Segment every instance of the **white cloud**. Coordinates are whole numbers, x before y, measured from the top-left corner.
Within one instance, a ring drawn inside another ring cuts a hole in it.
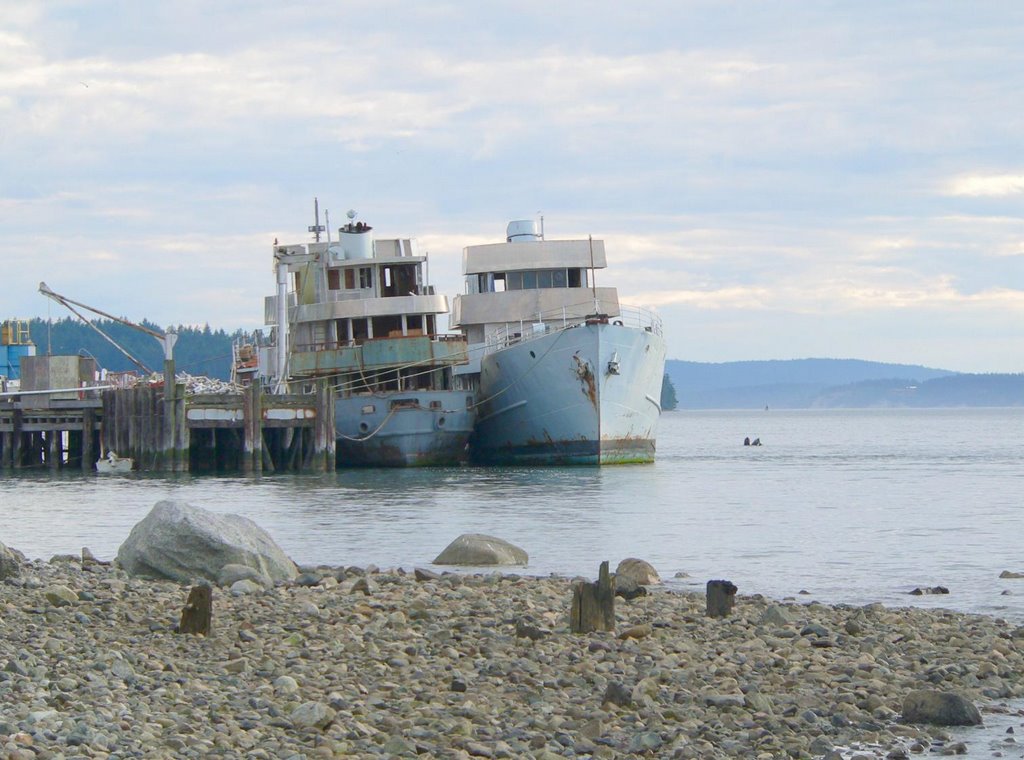
[[[693,351],[749,350],[741,337],[776,319],[779,351],[810,345],[823,330],[887,340],[876,316],[898,314],[900,323],[952,335],[958,319],[980,315],[1018,339],[1024,226],[1014,206],[1024,188],[1018,169],[1024,111],[1018,85],[1024,54],[1016,39],[1022,12],[1015,2],[922,16],[914,7],[870,3],[841,11],[785,2],[781,6],[651,3],[627,9],[607,2],[411,6],[386,0],[333,4],[227,0],[178,5],[0,2],[0,165],[0,221],[5,231],[5,283],[11,310],[38,311],[37,280],[59,276],[71,296],[160,322],[207,322],[228,328],[262,318],[262,297],[274,287],[268,252],[271,239],[302,240],[315,194],[336,224],[352,204],[385,236],[416,236],[431,253],[431,277],[444,293],[461,292],[461,247],[502,239],[507,220],[544,212],[550,237],[596,236],[608,243],[609,266],[598,281],[619,286],[624,301],[661,305],[674,355],[700,359]],[[976,339],[949,343],[950,356],[980,355]],[[709,340],[672,343],[671,335],[689,335],[696,315]]]
[[[957,178],[949,182],[947,186],[947,193],[954,196],[985,197],[995,197],[1024,194],[1024,174],[995,174],[993,175],[970,175]]]

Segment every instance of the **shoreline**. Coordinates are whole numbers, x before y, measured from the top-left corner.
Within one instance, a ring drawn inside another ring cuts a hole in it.
[[[948,729],[897,723],[903,699],[913,689],[932,688],[960,692],[982,707],[1024,697],[1024,629],[996,617],[939,609],[786,602],[738,595],[731,615],[721,619],[705,617],[705,594],[662,589],[630,601],[616,598],[616,632],[575,635],[567,630],[572,578],[522,576],[506,568],[483,574],[450,574],[418,581],[415,573],[305,566],[298,580],[240,596],[215,587],[212,630],[209,638],[174,633],[190,587],[178,583],[132,578],[113,565],[62,557],[22,562],[20,574],[0,583],[0,742],[11,758],[344,757],[679,757],[843,757],[850,747],[871,758],[955,748]],[[53,594],[59,585],[71,590],[65,602]]]

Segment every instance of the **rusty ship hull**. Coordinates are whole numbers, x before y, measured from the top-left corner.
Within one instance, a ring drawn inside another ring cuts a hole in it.
[[[467,457],[467,442],[473,427],[473,395],[467,392],[419,390],[342,398],[335,399],[336,442],[339,466],[378,467],[452,466],[463,463]]]
[[[653,462],[655,455],[656,428],[660,414],[660,396],[666,353],[665,341],[657,332],[596,319],[519,342],[483,356],[480,365],[478,416],[470,444],[471,459],[479,464],[544,465],[594,465]]]

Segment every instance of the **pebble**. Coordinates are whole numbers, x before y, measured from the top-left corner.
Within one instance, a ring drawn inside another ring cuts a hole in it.
[[[0,585],[0,756],[32,758],[224,757],[281,758],[355,757],[612,758],[634,757],[715,758],[837,757],[898,758],[919,755],[941,741],[940,755],[963,750],[938,728],[898,724],[903,698],[914,689],[937,688],[959,691],[979,705],[1024,696],[1024,632],[999,619],[934,609],[830,606],[738,597],[728,618],[707,618],[705,595],[657,589],[632,601],[616,600],[616,632],[573,635],[567,625],[573,585],[568,578],[383,572],[370,568],[318,569],[294,583],[215,594],[212,631],[208,638],[173,633],[190,588],[180,584],[132,579],[114,565],[61,561],[24,563],[21,575]],[[48,600],[59,587],[61,592],[62,607]]]

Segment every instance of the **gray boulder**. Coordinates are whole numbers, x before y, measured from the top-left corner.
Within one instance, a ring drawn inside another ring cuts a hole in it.
[[[793,622],[793,617],[785,608],[779,605],[769,605],[766,609],[762,616],[760,621],[762,625],[784,626]]]
[[[982,725],[982,718],[976,706],[969,700],[959,693],[934,690],[917,690],[909,693],[904,700],[902,710],[903,723],[922,723],[945,726]]]
[[[635,558],[626,558],[619,563],[615,571],[617,582],[624,578],[628,578],[632,580],[637,584],[641,586],[652,585],[661,583],[660,576],[651,564],[643,560]]]
[[[224,567],[231,564],[251,567],[272,580],[290,580],[297,576],[297,567],[263,530],[250,520],[237,515],[213,513],[180,501],[162,501],[157,503],[146,517],[134,526],[129,536],[118,550],[117,563],[132,575],[168,579],[188,584],[199,578],[216,583]]]
[[[0,543],[0,580],[18,575],[20,572],[21,565],[25,558],[21,553]]]
[[[526,551],[499,538],[480,534],[463,534],[446,547],[432,563],[439,565],[458,565],[479,566],[502,565],[524,565],[528,563],[528,555]]]
[[[231,564],[226,564],[219,570],[217,581],[218,586],[229,587],[240,580],[251,580],[255,582],[268,587],[273,586],[273,582],[258,569],[249,565]]]

